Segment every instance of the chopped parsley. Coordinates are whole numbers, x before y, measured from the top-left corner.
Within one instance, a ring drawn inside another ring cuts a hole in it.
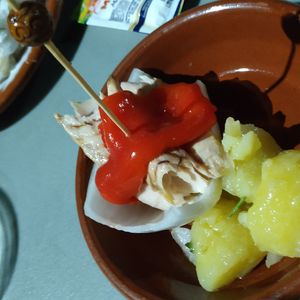
[[[246,199],[246,197],[241,197],[237,204],[236,204],[228,215],[227,217],[229,218],[233,216],[231,215],[234,215],[241,207],[244,203]]]
[[[190,252],[193,253],[194,253],[194,248],[192,244],[192,242],[189,242],[184,245],[188,248],[189,248]]]

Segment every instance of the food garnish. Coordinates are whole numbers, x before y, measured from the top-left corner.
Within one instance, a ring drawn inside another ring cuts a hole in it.
[[[237,204],[235,205],[228,215],[229,218],[233,215],[238,212],[238,211],[244,203],[246,201],[246,197],[241,197]]]
[[[188,248],[189,248],[190,252],[193,253],[194,253],[195,250],[193,246],[192,242],[189,242],[184,245]]]

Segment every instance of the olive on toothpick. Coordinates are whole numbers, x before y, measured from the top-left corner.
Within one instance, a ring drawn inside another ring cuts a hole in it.
[[[50,16],[46,7],[40,3],[36,2],[26,1],[20,4],[19,10],[11,10],[7,18],[7,23],[9,31],[16,41],[24,45],[29,46],[41,46],[46,42],[50,40],[53,34],[53,22]]]
[[[12,8],[7,18],[8,28],[13,38],[20,43],[27,46],[39,46],[44,45],[48,50],[58,61],[72,76],[77,82],[87,93],[91,97],[96,101],[98,105],[115,124],[126,136],[131,135],[129,131],[106,105],[102,102],[97,94],[88,84],[85,80],[59,50],[50,39],[53,33],[53,24],[51,16],[49,14],[47,9],[44,5],[37,2],[29,1],[25,1],[19,6],[12,0],[7,0]]]

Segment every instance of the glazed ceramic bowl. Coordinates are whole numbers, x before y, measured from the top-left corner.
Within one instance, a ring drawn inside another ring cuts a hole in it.
[[[192,81],[199,76],[206,83],[211,100],[218,108],[218,116],[221,129],[226,116],[233,116],[244,122],[251,122],[268,130],[283,148],[299,147],[300,137],[300,54],[298,43],[300,42],[300,29],[297,6],[279,1],[221,1],[213,4],[196,8],[185,13],[162,27],[147,37],[129,53],[112,74],[119,80],[125,80],[133,67],[140,68],[167,81]],[[184,256],[167,231],[153,234],[131,234],[118,231],[98,224],[84,215],[83,208],[92,164],[79,150],[76,178],[77,208],[83,233],[96,262],[116,287],[130,299],[208,299],[212,300],[235,299],[291,299],[300,297],[300,269],[299,260],[286,258],[269,269],[262,264],[242,279],[238,279],[230,285],[215,293],[208,293],[199,286],[194,267]]]
[[[44,51],[43,47],[29,47],[24,50],[21,56],[19,61],[16,66],[11,72],[11,76],[2,83],[1,82],[0,95],[0,114],[8,107],[21,92],[28,82],[41,61],[42,55]],[[55,24],[56,24],[60,13],[62,1],[54,0],[47,0],[46,3],[49,12],[53,18]]]

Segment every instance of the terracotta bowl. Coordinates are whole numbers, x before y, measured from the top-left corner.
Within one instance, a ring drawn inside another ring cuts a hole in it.
[[[192,81],[199,77],[203,79],[207,85],[210,97],[218,108],[218,115],[221,128],[225,117],[231,115],[245,122],[251,122],[268,130],[283,148],[299,147],[300,137],[300,54],[298,43],[300,42],[300,25],[298,19],[298,6],[278,1],[222,1],[188,11],[151,34],[129,53],[112,74],[119,80],[125,80],[133,67],[139,67],[170,82],[179,81]],[[130,234],[114,230],[96,223],[84,215],[83,207],[92,164],[79,150],[76,179],[77,206],[81,226],[88,245],[97,263],[116,287],[130,299],[208,299],[212,300],[235,299],[300,299],[300,267],[298,259],[285,259],[268,269],[262,264],[242,279],[238,279],[230,285],[215,293],[207,293],[198,284],[194,267],[187,261],[167,231],[153,234]]]
[[[21,92],[26,85],[27,84],[37,68],[41,60],[44,51],[43,47],[34,47],[29,49],[29,53],[26,52],[27,58],[20,66],[18,70],[13,79],[8,81],[8,82],[3,89],[0,89],[0,114],[8,107]],[[46,4],[49,12],[53,18],[55,26],[56,25],[61,9],[62,1],[54,0],[46,0]]]

